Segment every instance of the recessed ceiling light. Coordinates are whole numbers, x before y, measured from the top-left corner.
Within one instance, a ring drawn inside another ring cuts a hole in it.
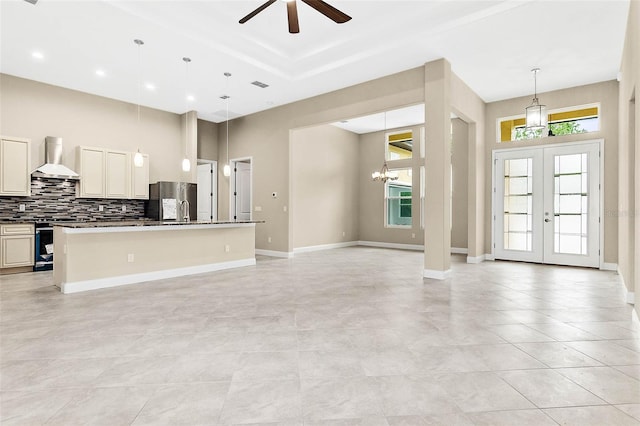
[[[188,95],[187,98],[188,101],[195,101],[195,97],[192,95]]]
[[[154,84],[150,83],[145,83],[145,88],[151,91],[155,90],[156,88],[156,86]]]
[[[96,75],[102,77],[104,77],[106,75],[105,71],[101,69],[97,69],[95,72]]]
[[[35,51],[33,52],[32,53],[32,57],[39,60],[44,59],[44,55],[41,53],[43,52]]]

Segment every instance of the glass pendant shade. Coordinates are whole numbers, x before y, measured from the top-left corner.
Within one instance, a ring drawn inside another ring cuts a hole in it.
[[[144,163],[144,159],[142,155],[139,150],[135,153],[133,160],[135,168],[136,167],[143,167]]]
[[[225,177],[229,177],[231,175],[231,171],[230,166],[229,164],[225,164],[223,168],[223,174]]]
[[[188,158],[184,158],[182,161],[182,170],[185,172],[189,172],[191,168],[190,161]]]
[[[533,129],[541,129],[546,127],[548,123],[548,116],[547,111],[545,105],[540,105],[537,98],[534,98],[532,105],[525,109],[526,123],[526,128]]]

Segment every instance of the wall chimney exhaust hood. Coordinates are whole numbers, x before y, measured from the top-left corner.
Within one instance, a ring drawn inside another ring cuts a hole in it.
[[[32,177],[63,179],[79,180],[80,176],[77,173],[61,164],[62,154],[62,138],[58,137],[47,136],[45,139],[45,163],[32,172]]]

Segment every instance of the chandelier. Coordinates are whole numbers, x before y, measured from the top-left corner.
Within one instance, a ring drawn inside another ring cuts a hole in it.
[[[548,116],[546,110],[546,106],[539,104],[539,101],[537,97],[537,74],[540,70],[539,68],[535,68],[530,71],[534,74],[534,97],[530,106],[525,109],[526,124],[526,128],[532,130],[544,129],[548,123]]]
[[[389,180],[394,181],[398,179],[398,174],[389,170],[386,161],[385,161],[380,171],[376,171],[372,173],[372,179],[375,181],[380,181],[385,183]]]
[[[372,174],[372,181],[380,181],[384,183],[390,180],[394,181],[398,179],[398,174],[389,170],[385,159],[381,171],[374,171]],[[386,119],[386,110],[384,113],[384,129],[383,136],[385,147],[386,151],[387,138],[386,133],[387,124]]]

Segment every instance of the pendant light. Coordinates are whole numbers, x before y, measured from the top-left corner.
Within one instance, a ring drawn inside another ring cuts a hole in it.
[[[226,154],[227,160],[223,168],[223,175],[228,178],[231,174],[229,159],[229,100],[230,96],[228,94],[223,97],[226,102]],[[231,75],[232,74],[228,72],[223,73],[227,79],[227,91],[228,89],[228,80]]]
[[[145,43],[139,39],[135,39],[134,42],[138,47],[138,70],[137,93],[138,100],[137,105],[137,121],[138,133],[140,133],[140,109],[141,87],[141,47]],[[143,167],[144,163],[144,159],[138,148],[134,156],[133,161],[135,167]]]
[[[187,118],[188,107],[186,107],[185,114],[185,156],[182,162],[182,170],[185,172],[189,172],[191,168],[190,161],[187,154],[187,148],[189,140],[189,129],[190,127]],[[185,102],[188,95],[187,93],[188,75],[188,67],[191,59],[187,57],[183,57],[182,59],[185,63]]]
[[[372,180],[376,181],[380,181],[385,183],[389,180],[393,181],[397,180],[399,176],[395,172],[391,172],[388,168],[386,158],[380,171],[374,171],[372,174]],[[386,151],[387,140],[386,135],[386,130],[387,126],[386,119],[386,110],[384,113],[384,125],[383,138]]]
[[[540,70],[539,68],[535,68],[530,71],[534,74],[534,97],[530,106],[525,109],[525,116],[526,128],[530,130],[537,130],[545,128],[548,123],[548,117],[545,105],[540,105],[537,95],[537,74]]]

